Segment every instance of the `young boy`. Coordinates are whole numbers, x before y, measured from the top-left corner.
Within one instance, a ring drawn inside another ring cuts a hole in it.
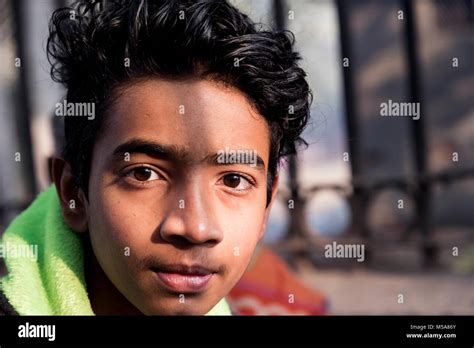
[[[5,256],[8,273],[1,281],[3,312],[7,314],[33,315],[110,314],[183,315],[230,314],[224,298],[245,271],[257,243],[262,237],[278,184],[278,164],[282,157],[295,153],[308,119],[311,96],[304,72],[298,65],[299,55],[293,51],[293,37],[289,32],[259,31],[248,17],[225,1],[83,1],[54,13],[51,21],[48,49],[53,79],[64,84],[67,89],[66,99],[57,105],[56,116],[65,118],[65,145],[62,156],[53,160],[51,169],[54,185],[38,197],[33,204],[10,225],[1,240],[5,249],[36,246],[37,257]]]

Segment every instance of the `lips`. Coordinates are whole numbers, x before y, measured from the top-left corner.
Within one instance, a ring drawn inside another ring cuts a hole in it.
[[[190,267],[182,265],[169,265],[165,266],[162,266],[158,268],[152,268],[160,283],[173,292],[186,293],[195,293],[200,292],[206,289],[206,287],[214,276],[215,272],[206,268],[199,266],[194,266]]]

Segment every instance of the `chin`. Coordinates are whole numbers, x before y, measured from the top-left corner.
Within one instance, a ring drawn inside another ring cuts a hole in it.
[[[180,304],[173,300],[173,303],[164,303],[162,302],[158,304],[145,308],[145,310],[141,310],[145,315],[172,316],[177,316],[181,315],[186,316],[201,316],[206,314],[212,309],[215,304],[210,304],[202,303],[202,301],[196,300],[186,300],[190,303]]]

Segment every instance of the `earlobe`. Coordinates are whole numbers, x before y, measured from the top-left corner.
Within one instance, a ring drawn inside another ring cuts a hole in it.
[[[58,157],[52,158],[51,167],[52,178],[56,187],[60,203],[63,216],[66,223],[73,231],[80,233],[86,232],[88,228],[87,200],[81,188],[77,187],[74,174],[73,175],[70,165],[63,159]]]

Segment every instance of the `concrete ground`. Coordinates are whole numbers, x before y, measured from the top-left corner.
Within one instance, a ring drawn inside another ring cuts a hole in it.
[[[308,285],[326,295],[329,300],[329,314],[340,315],[398,315],[402,314],[409,315],[474,315],[474,276],[449,274],[438,272],[423,273],[419,272],[413,273],[390,273],[364,269],[348,270],[315,270],[308,267],[298,273],[301,279]],[[403,303],[399,303],[399,295],[403,295]]]

